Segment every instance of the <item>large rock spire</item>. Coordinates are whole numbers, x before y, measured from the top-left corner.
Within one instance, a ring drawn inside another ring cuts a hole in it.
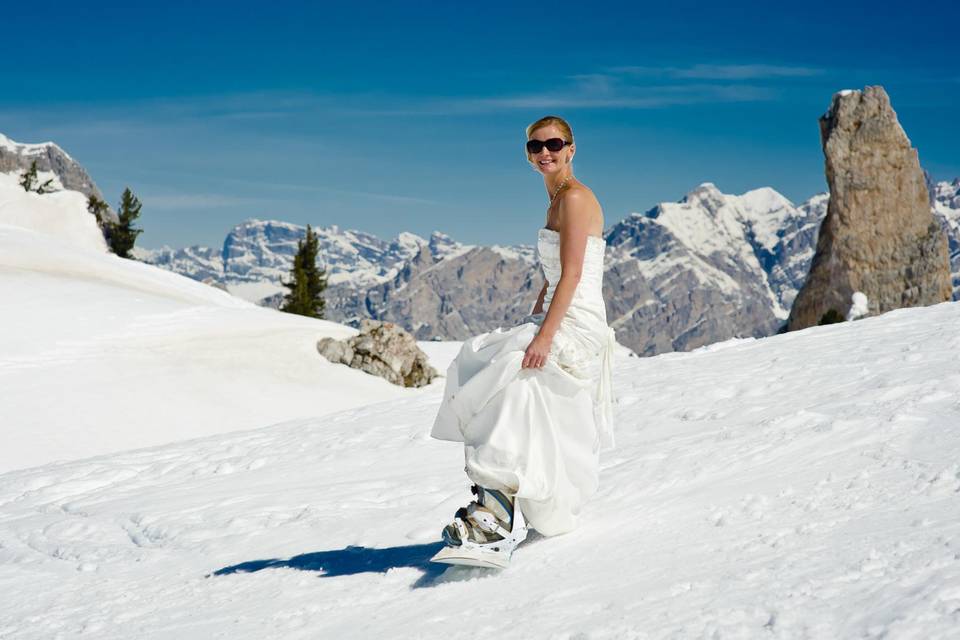
[[[882,86],[867,86],[864,91],[845,90],[834,94],[829,110],[819,120],[830,195],[827,214],[820,229],[815,256],[805,282],[791,310],[788,327],[791,331],[815,325],[832,309],[842,318],[851,309],[853,292],[865,293],[870,316],[903,307],[931,305],[951,299],[951,284],[946,237],[931,213],[929,195],[917,154],[903,130]]]

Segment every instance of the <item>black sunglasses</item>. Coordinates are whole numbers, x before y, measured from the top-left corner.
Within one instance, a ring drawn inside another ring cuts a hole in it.
[[[550,138],[549,140],[543,141],[533,139],[526,141],[526,148],[529,153],[534,154],[540,153],[545,146],[550,152],[559,152],[564,146],[572,143],[560,138]]]

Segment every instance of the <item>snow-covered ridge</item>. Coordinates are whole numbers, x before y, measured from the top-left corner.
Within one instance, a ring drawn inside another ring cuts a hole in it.
[[[69,159],[74,160],[60,146],[51,141],[30,144],[26,143],[19,143],[14,141],[0,133],[0,147],[9,151],[15,154],[20,154],[30,156],[35,156],[48,153],[48,149],[55,149]]]
[[[235,294],[255,302],[273,293],[284,291],[281,282],[288,279],[298,241],[305,233],[305,226],[274,220],[249,219],[234,227],[227,236],[221,250],[198,246],[176,249],[165,247],[156,250],[136,249],[135,254],[139,259],[203,281],[220,283]],[[328,284],[367,289],[393,280],[404,265],[425,248],[436,261],[450,259],[474,249],[475,245],[463,244],[436,230],[427,240],[411,232],[402,232],[393,240],[384,240],[372,234],[357,229],[344,229],[335,224],[312,226],[320,243],[319,264],[327,270]],[[534,248],[528,245],[490,247],[505,258],[524,260],[532,265],[535,261]]]

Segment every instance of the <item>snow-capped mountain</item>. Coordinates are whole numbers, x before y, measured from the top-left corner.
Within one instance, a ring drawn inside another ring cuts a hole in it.
[[[256,303],[285,290],[280,282],[288,280],[299,240],[304,236],[307,227],[280,221],[251,219],[234,227],[227,236],[220,250],[199,246],[177,249],[166,247],[158,250],[136,249],[135,254],[139,259],[200,280],[221,285],[234,294]],[[428,240],[405,231],[389,242],[366,232],[332,226],[313,226],[319,241],[319,265],[327,271],[328,285],[349,289],[366,289],[391,280],[405,263],[414,258],[424,246],[435,259],[444,259],[468,248],[454,241],[446,235],[436,231]]]
[[[642,214],[635,213],[617,224],[607,233],[608,249],[605,292],[608,308],[608,321],[617,331],[618,339],[645,355],[677,350],[682,351],[727,338],[771,335],[781,326],[812,259],[817,230],[826,209],[824,196],[816,196],[798,207],[771,188],[756,189],[740,195],[723,194],[713,183],[702,183],[676,203],[661,203]]]
[[[678,202],[658,204],[644,213],[634,213],[608,229],[605,287],[609,320],[622,343],[645,355],[692,348],[733,337],[769,335],[780,328],[806,275],[814,253],[819,225],[826,213],[828,194],[819,194],[796,206],[771,188],[755,189],[740,195],[722,193],[713,183],[702,183]],[[531,308],[542,282],[532,245],[482,247],[463,244],[436,230],[428,239],[406,232],[389,241],[360,230],[317,226],[322,266],[328,270],[327,318],[355,326],[366,316],[398,322],[420,339],[460,339],[519,321]],[[303,226],[277,221],[247,220],[230,231],[220,249],[200,246],[133,251],[138,258],[267,306],[279,306]],[[23,145],[0,135],[0,168],[12,177],[37,160],[42,179],[51,176],[57,188],[101,196],[81,166],[53,143]],[[960,181],[935,183],[929,179],[932,206],[949,237],[955,300],[960,294]]]
[[[739,195],[723,193],[711,183],[702,183],[677,202],[659,204],[644,213],[634,213],[608,229],[605,287],[609,320],[622,343],[645,355],[693,348],[728,338],[769,335],[781,328],[813,258],[820,223],[826,214],[829,195],[823,192],[796,206],[772,188],[758,188]],[[500,326],[508,326],[528,314],[542,281],[531,245],[483,247],[461,244],[436,231],[428,241],[409,233],[387,242],[364,232],[333,227],[316,229],[321,237],[321,254],[331,276],[327,296],[327,317],[356,326],[362,316],[399,322],[422,340],[437,338],[460,339]],[[213,250],[201,247],[140,253],[145,260],[209,282],[218,282],[245,299],[278,305],[282,295],[281,279],[287,277],[302,227],[280,222],[249,221],[231,231],[220,254],[221,268]],[[956,186],[943,182],[936,185],[936,211],[950,235],[955,274],[960,270],[960,209]],[[515,290],[518,295],[507,298],[496,293]]]
[[[491,301],[493,291],[531,289],[536,250],[531,245],[479,247],[460,243],[437,230],[427,239],[405,231],[389,242],[366,232],[332,226],[314,228],[319,240],[320,265],[328,271],[327,318],[355,325],[365,316],[401,322],[419,338],[458,337],[487,330],[492,322],[506,322],[529,312],[530,300],[509,298]],[[303,226],[277,221],[248,220],[230,231],[220,251],[198,245],[184,249],[134,250],[137,258],[225,289],[240,297],[269,306],[278,306],[285,290],[281,284],[288,279],[299,239],[306,233]]]
[[[779,327],[806,273],[826,203],[821,195],[797,207],[771,188],[759,189],[737,196],[722,193],[712,184],[705,182],[678,203],[662,203],[645,214],[634,214],[608,230],[608,312],[622,342],[643,353],[682,350],[735,336],[768,335]],[[420,339],[461,338],[518,321],[529,312],[542,281],[533,245],[481,247],[463,245],[436,231],[428,240],[406,233],[389,242],[361,231],[318,226],[322,260],[328,270],[327,317],[354,325],[364,316],[400,322]],[[214,250],[199,246],[182,250],[140,251],[141,259],[208,282],[218,282],[247,300],[278,304],[303,227],[280,222],[251,220],[231,230],[220,253],[220,276]],[[680,311],[668,317],[654,311],[663,305]],[[494,293],[515,290],[519,295],[507,298]],[[641,273],[641,281],[633,282],[633,272]]]

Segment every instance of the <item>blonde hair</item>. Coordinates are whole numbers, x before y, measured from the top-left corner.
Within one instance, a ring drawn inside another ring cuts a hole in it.
[[[558,116],[549,115],[539,119],[526,127],[526,138],[529,140],[533,132],[542,127],[553,125],[557,127],[566,141],[572,144],[574,139],[571,127],[564,119]],[[535,168],[536,164],[529,152],[524,148],[527,158],[528,163]]]

